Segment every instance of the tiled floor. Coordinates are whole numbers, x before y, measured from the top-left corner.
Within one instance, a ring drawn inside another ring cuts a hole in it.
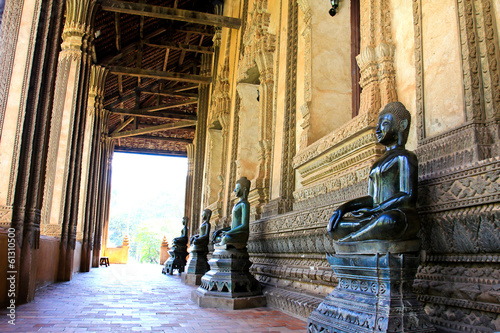
[[[200,308],[190,301],[190,292],[196,288],[181,284],[179,275],[167,276],[161,274],[161,265],[128,265],[113,265],[92,270],[88,273],[76,274],[71,282],[53,284],[37,292],[34,302],[17,307],[15,326],[8,324],[5,310],[0,311],[0,332],[127,332],[131,331],[184,332],[306,332],[306,322],[269,308],[261,308],[233,311],[217,309],[206,309]]]

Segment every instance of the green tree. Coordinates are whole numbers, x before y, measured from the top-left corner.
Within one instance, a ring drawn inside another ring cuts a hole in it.
[[[139,261],[142,263],[159,263],[161,240],[161,233],[159,233],[156,227],[152,227],[150,223],[145,223],[138,228],[137,233],[134,240],[137,245],[137,251],[139,255]]]

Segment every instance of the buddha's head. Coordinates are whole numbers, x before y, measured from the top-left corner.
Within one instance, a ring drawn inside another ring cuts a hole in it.
[[[250,188],[251,182],[246,177],[242,177],[236,182],[236,186],[234,190],[236,197],[242,197],[247,198]]]
[[[202,220],[205,221],[206,221],[210,220],[212,213],[213,212],[209,209],[205,209],[202,214]]]
[[[183,217],[182,222],[183,225],[186,225],[188,217],[187,219],[187,217]]]
[[[391,102],[386,105],[384,109],[380,112],[376,132],[377,139],[382,144],[386,146],[397,144],[400,146],[404,146],[407,141],[411,120],[411,116],[409,112],[401,102]]]

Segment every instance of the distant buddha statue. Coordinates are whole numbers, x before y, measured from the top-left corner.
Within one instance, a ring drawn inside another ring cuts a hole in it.
[[[192,236],[190,240],[190,244],[193,245],[195,250],[202,250],[208,246],[209,240],[209,236],[211,227],[209,222],[212,214],[212,211],[209,209],[205,209],[202,214],[202,223],[199,230],[199,234]]]
[[[237,249],[243,249],[246,247],[249,235],[249,228],[250,206],[248,200],[248,196],[250,188],[250,182],[246,177],[242,177],[237,182],[234,191],[239,200],[233,208],[232,213],[232,222],[231,227],[220,229],[215,232],[212,239],[216,242],[220,239],[219,245],[225,245],[234,247]]]
[[[182,221],[183,225],[183,228],[181,232],[181,236],[179,237],[174,238],[173,242],[173,246],[187,246],[188,238],[187,233],[188,235],[187,218],[188,217],[184,217]]]
[[[372,240],[397,241],[414,240],[419,229],[420,223],[416,208],[417,197],[418,163],[416,155],[405,149],[410,125],[411,115],[401,102],[391,102],[380,112],[376,132],[377,141],[387,147],[386,151],[382,157],[375,162],[370,171],[368,196],[358,198],[344,203],[335,211],[330,220],[327,231],[332,238],[339,242],[350,242]],[[349,212],[351,216],[346,216]]]

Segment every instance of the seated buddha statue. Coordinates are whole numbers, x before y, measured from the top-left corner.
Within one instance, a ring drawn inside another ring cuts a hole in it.
[[[202,214],[202,223],[199,230],[199,234],[193,235],[190,239],[190,244],[194,245],[194,250],[205,250],[208,245],[209,241],[209,236],[211,227],[209,222],[212,214],[212,211],[209,209],[205,209]]]
[[[182,221],[183,225],[183,229],[181,231],[181,236],[173,239],[173,247],[180,246],[187,246],[188,238],[187,233],[188,235],[187,217],[184,217]]]
[[[379,115],[376,131],[377,141],[386,147],[386,151],[373,165],[369,174],[368,196],[361,197],[342,204],[332,215],[327,230],[329,235],[338,242],[351,242],[372,240],[393,241],[403,241],[416,239],[416,235],[419,230],[420,223],[416,208],[417,197],[418,163],[416,155],[405,149],[410,126],[411,116],[409,112],[401,102],[393,102],[386,105]]]
[[[246,247],[249,235],[249,227],[250,205],[248,201],[248,196],[250,188],[250,182],[246,177],[242,177],[237,182],[234,191],[235,195],[240,199],[233,208],[232,213],[232,222],[231,227],[220,229],[215,232],[213,236],[213,240],[220,245],[225,245],[233,247],[237,249],[243,249]],[[218,242],[219,238],[221,242]]]

